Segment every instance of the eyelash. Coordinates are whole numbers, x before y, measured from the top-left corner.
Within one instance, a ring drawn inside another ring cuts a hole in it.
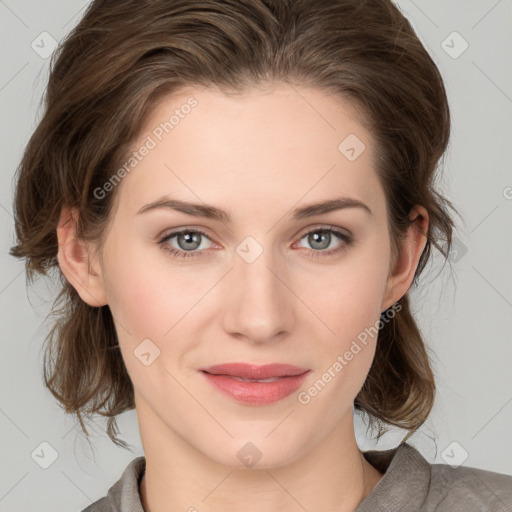
[[[344,242],[339,248],[326,251],[327,250],[308,250],[310,257],[314,258],[327,257],[336,255],[347,249],[352,243],[352,238],[348,235],[335,229],[321,227],[323,228],[316,228],[307,232],[300,237],[299,241],[308,235],[320,232],[333,234],[338,237]],[[163,251],[179,259],[180,258],[201,257],[200,255],[202,251],[184,251],[168,247],[167,242],[172,238],[183,233],[195,233],[205,237],[210,240],[210,237],[202,231],[198,229],[182,229],[168,234],[157,242],[160,245]]]

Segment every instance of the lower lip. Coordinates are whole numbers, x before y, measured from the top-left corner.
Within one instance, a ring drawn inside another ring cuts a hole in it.
[[[298,390],[303,383],[306,377],[310,372],[308,371],[304,373],[296,376],[281,377],[273,382],[253,382],[241,381],[229,376],[223,375],[215,375],[202,372],[206,377],[209,383],[224,393],[238,401],[246,404],[261,405],[273,403],[283,399]]]

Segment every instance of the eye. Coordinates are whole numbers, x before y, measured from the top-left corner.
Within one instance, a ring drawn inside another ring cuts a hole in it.
[[[210,240],[208,236],[202,231],[189,229],[183,229],[185,230],[176,231],[167,235],[158,242],[164,251],[178,258],[197,257],[201,255],[199,252],[190,252],[193,251],[197,251],[200,249],[205,249],[200,240],[205,238]],[[177,248],[170,246],[168,242],[174,238],[176,238]]]
[[[315,250],[309,251],[310,255],[314,258],[331,256],[339,253],[345,250],[352,242],[351,236],[332,228],[317,228],[305,234],[300,240],[305,240]],[[341,245],[336,246],[336,239],[344,241]],[[332,244],[334,241],[334,250]]]
[[[197,229],[182,229],[168,234],[157,242],[165,252],[177,258],[203,257],[206,248],[202,243],[205,239],[211,241],[207,234]],[[330,228],[318,228],[308,232],[300,238],[300,241],[304,240],[311,245],[313,249],[308,251],[311,257],[315,258],[322,257],[328,257],[343,251],[352,243],[352,237],[336,229]],[[169,243],[172,239],[176,239],[177,248]],[[344,241],[336,247],[336,239]],[[332,247],[334,241],[334,250]]]

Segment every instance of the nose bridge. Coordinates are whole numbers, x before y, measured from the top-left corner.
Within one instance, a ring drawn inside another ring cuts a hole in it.
[[[234,267],[230,276],[228,298],[224,320],[224,328],[230,333],[245,337],[252,341],[259,342],[271,341],[277,335],[285,331],[291,331],[293,322],[293,307],[289,291],[282,281],[286,282],[286,277],[280,275],[282,267],[274,256],[275,252],[270,248],[265,248],[251,237],[247,237],[236,249],[237,254],[234,259]]]

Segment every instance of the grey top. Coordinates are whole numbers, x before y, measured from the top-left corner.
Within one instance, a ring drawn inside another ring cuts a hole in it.
[[[454,468],[446,464],[431,464],[413,447],[405,442],[396,448],[384,451],[375,450],[363,452],[365,459],[384,475],[365,499],[360,504],[354,512],[512,512],[512,476],[464,466]],[[145,457],[137,457],[126,468],[120,479],[110,488],[107,495],[86,508],[81,512],[143,512],[139,491],[139,484],[145,470]]]

